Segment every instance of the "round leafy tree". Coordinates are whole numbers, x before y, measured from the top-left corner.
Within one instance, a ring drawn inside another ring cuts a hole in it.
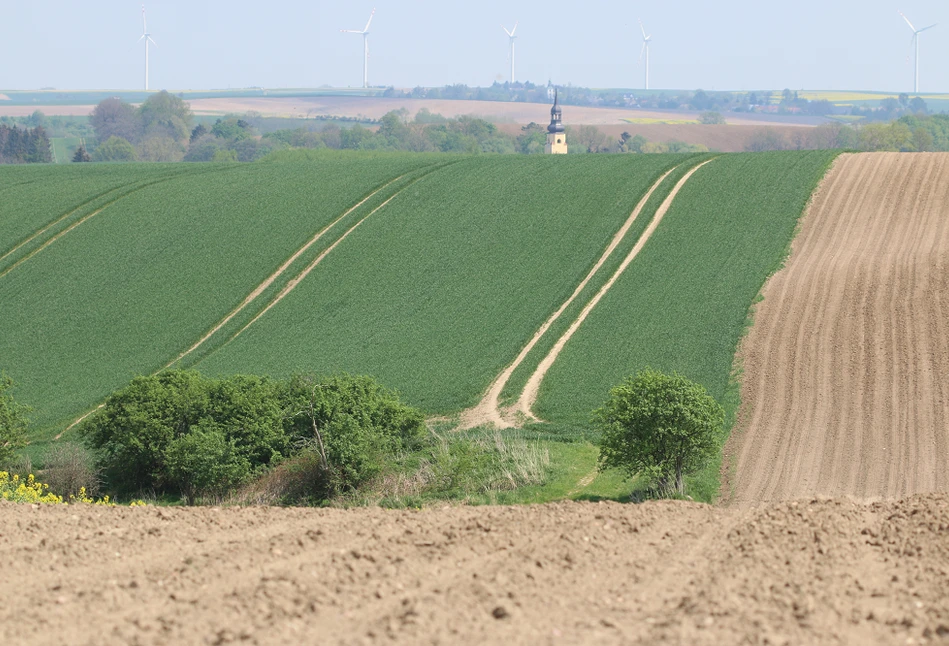
[[[593,413],[594,426],[601,432],[599,465],[601,469],[619,468],[631,476],[642,475],[650,478],[661,492],[673,491],[684,495],[683,476],[701,468],[718,448],[717,437],[724,423],[724,410],[707,392],[705,388],[677,374],[669,375],[647,368],[612,389],[604,406]]]

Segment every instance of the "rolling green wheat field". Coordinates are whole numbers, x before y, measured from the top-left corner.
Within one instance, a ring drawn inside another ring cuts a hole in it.
[[[533,347],[503,388],[502,404],[514,401],[536,367],[641,237],[661,204],[682,184],[648,242],[569,339],[542,382],[534,411],[550,435],[583,436],[591,412],[622,377],[646,366],[677,371],[704,384],[719,401],[727,399],[735,349],[760,286],[782,263],[808,198],[834,157],[825,151],[718,155],[651,155],[543,157],[461,157],[391,154],[288,155],[246,165],[98,165],[0,168],[0,367],[17,382],[16,397],[33,407],[31,435],[38,444],[57,436],[131,378],[178,365],[217,375],[249,373],[285,376],[298,371],[371,373],[432,417],[452,418],[477,404],[492,383],[582,282],[648,191],[654,191],[615,249]]]

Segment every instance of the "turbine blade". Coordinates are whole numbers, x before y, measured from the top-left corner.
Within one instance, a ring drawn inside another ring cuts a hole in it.
[[[340,30],[342,34],[343,33],[350,33],[363,34],[364,32],[360,30]]]
[[[915,32],[917,31],[910,21],[906,16],[906,15],[901,12],[899,12],[911,29]]]
[[[137,42],[141,42],[142,40],[146,38],[146,36],[144,33],[138,40]]]
[[[510,37],[512,36],[512,32],[508,31],[502,24],[502,28],[506,34]]]
[[[643,24],[640,18],[639,22],[642,32],[644,39],[648,38],[645,32]]]
[[[917,33],[920,33],[927,30],[937,26],[938,23],[937,23],[924,28],[919,30]]]
[[[511,37],[513,37],[519,23],[518,24],[517,20],[512,30],[511,31]]]
[[[639,59],[639,62],[642,62],[647,46],[646,42],[644,42],[642,47],[641,52]]]
[[[147,29],[146,16],[144,4],[142,6],[143,29],[143,33],[147,33]]]
[[[373,18],[376,11],[375,7],[371,13],[369,20],[367,22],[365,29],[362,31],[367,32],[368,32],[371,23]]]
[[[149,36],[148,39],[151,43],[157,47],[158,46],[156,42]]]

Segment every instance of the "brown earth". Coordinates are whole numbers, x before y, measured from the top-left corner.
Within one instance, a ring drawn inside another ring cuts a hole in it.
[[[949,154],[867,153],[840,157],[815,196],[794,243],[788,265],[768,282],[742,351],[744,368],[740,427],[729,450],[738,458],[733,487],[735,504],[742,505],[817,495],[878,499],[949,490]]]
[[[873,505],[831,500],[782,503],[751,511],[669,501],[642,504],[574,503],[511,507],[460,507],[414,511],[260,508],[108,508],[84,506],[37,506],[0,503],[0,563],[6,595],[0,609],[0,640],[8,644],[283,644],[438,643],[579,644],[900,644],[949,642],[949,495],[932,495]]]

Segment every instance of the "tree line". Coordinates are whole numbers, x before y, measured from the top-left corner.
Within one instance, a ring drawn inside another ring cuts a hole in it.
[[[33,128],[21,128],[0,124],[0,164],[48,163],[52,163],[52,155],[49,138],[44,128],[40,126]]]

